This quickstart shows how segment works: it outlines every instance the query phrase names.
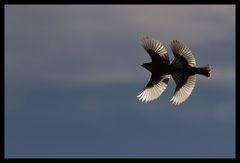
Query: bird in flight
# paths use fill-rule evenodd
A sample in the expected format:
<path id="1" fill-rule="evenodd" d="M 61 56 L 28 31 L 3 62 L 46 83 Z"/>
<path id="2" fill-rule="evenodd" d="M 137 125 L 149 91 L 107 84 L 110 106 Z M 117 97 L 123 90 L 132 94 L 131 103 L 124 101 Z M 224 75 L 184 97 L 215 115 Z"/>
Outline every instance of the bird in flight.
<path id="1" fill-rule="evenodd" d="M 176 87 L 173 96 L 170 101 L 175 105 L 178 105 L 185 101 L 191 94 L 194 88 L 196 81 L 196 74 L 203 75 L 209 79 L 211 70 L 209 64 L 203 67 L 196 67 L 196 61 L 191 51 L 185 44 L 175 40 L 171 41 L 170 47 L 174 55 L 174 59 L 171 64 L 166 49 L 162 43 L 156 39 L 151 37 L 143 37 L 140 41 L 141 46 L 145 49 L 150 56 L 153 62 L 141 64 L 141 66 L 145 68 L 151 72 L 151 77 L 149 81 L 142 92 L 137 96 L 140 101 L 145 102 L 149 102 L 154 100 L 158 98 L 163 92 L 166 88 L 169 80 L 172 76 L 176 84 Z"/>

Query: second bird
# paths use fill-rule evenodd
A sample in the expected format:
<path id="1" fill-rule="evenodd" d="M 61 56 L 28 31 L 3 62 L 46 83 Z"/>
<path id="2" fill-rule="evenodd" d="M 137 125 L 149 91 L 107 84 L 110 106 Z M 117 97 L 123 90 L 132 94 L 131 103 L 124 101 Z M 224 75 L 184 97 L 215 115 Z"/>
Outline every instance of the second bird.
<path id="1" fill-rule="evenodd" d="M 208 78 L 210 77 L 210 67 L 208 64 L 203 67 L 196 67 L 196 61 L 190 49 L 184 44 L 176 40 L 173 40 L 170 45 L 170 47 L 175 57 L 172 63 L 170 63 L 167 51 L 163 44 L 154 38 L 149 37 L 145 37 L 140 40 L 140 43 L 150 56 L 153 61 L 149 63 L 145 63 L 141 65 L 152 73 L 150 80 L 144 89 L 137 97 L 143 102 L 149 102 L 154 100 L 158 98 L 163 92 L 166 88 L 169 80 L 171 76 L 172 76 L 176 84 L 176 86 L 173 97 L 171 99 L 172 104 L 178 105 L 185 101 L 189 97 L 191 93 L 194 88 L 196 81 L 196 74 L 201 74 Z"/>

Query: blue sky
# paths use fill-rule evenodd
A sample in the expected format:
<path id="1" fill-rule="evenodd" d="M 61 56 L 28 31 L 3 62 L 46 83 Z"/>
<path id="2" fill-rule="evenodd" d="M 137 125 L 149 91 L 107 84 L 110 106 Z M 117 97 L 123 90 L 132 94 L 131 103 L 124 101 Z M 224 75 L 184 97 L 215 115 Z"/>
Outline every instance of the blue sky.
<path id="1" fill-rule="evenodd" d="M 120 158 L 231 158 L 235 157 L 235 5 L 117 5 L 106 5 L 5 5 L 5 158 L 12 158 L 57 158 L 97 158 L 101 157 Z M 169 57 L 173 61 L 173 55 L 168 45 L 172 39 L 176 39 L 187 44 L 195 56 L 198 67 L 210 63 L 212 70 L 212 77 L 208 80 L 201 76 L 197 76 L 197 83 L 189 99 L 179 106 L 174 106 L 169 102 L 175 89 L 175 83 L 171 79 L 167 88 L 158 100 L 147 104 L 139 102 L 136 97 L 141 91 L 149 80 L 150 73 L 141 67 L 142 63 L 149 62 L 150 58 L 137 41 L 144 36 L 151 36 L 160 40 L 166 47 L 169 52 Z"/>

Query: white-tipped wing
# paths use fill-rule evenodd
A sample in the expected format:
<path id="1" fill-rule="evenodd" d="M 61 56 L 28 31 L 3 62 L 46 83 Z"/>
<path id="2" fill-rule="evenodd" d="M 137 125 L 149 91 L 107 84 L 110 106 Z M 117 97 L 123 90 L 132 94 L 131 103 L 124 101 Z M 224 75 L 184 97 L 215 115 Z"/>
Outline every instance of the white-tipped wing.
<path id="1" fill-rule="evenodd" d="M 140 101 L 145 102 L 149 102 L 154 100 L 158 98 L 163 92 L 166 89 L 168 81 L 170 77 L 170 75 L 165 75 L 160 81 L 156 83 L 151 86 L 149 85 L 151 84 L 147 84 L 147 85 L 143 91 L 137 96 Z M 150 82 L 148 83 L 151 83 L 151 79 Z"/>
<path id="2" fill-rule="evenodd" d="M 147 51 L 151 58 L 153 62 L 157 60 L 159 61 L 160 60 L 161 62 L 169 64 L 170 63 L 166 48 L 164 46 L 161 42 L 154 38 L 149 37 L 145 37 L 143 38 L 139 41 L 142 47 Z"/>
<path id="3" fill-rule="evenodd" d="M 171 104 L 177 105 L 181 104 L 183 102 L 190 96 L 192 91 L 193 91 L 196 81 L 196 77 L 195 75 L 189 76 L 184 80 L 180 80 L 182 77 L 180 72 L 179 74 L 175 74 L 173 77 L 177 85 L 173 96 L 171 100 L 169 100 L 173 103 Z"/>
<path id="4" fill-rule="evenodd" d="M 174 40 L 173 40 L 170 45 L 170 46 L 175 57 L 179 59 L 183 62 L 184 62 L 184 59 L 187 63 L 188 64 L 193 67 L 196 67 L 196 61 L 194 57 L 194 56 L 189 48 L 184 44 L 179 42 L 180 41 Z"/>

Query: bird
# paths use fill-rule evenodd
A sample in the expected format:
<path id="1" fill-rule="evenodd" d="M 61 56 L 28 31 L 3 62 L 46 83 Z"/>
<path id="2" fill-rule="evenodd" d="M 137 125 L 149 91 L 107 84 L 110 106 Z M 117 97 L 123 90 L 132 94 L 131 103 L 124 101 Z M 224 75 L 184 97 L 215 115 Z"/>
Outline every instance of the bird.
<path id="1" fill-rule="evenodd" d="M 169 45 L 171 49 L 174 56 L 174 60 L 170 63 L 170 61 L 167 50 L 163 44 L 155 38 L 149 36 L 141 38 L 139 42 L 149 55 L 152 61 L 152 62 L 142 64 L 141 66 L 151 72 L 151 76 L 149 81 L 145 87 L 142 91 L 137 97 L 140 101 L 145 102 L 150 102 L 159 98 L 159 97 L 164 91 L 168 85 L 169 78 L 170 80 L 172 77 L 176 85 L 174 93 L 170 101 L 174 105 L 178 105 L 186 101 L 191 94 L 195 86 L 196 80 L 196 74 L 202 75 L 209 79 L 211 71 L 210 65 L 208 64 L 202 67 L 196 67 L 196 60 L 193 54 L 189 48 L 183 43 L 177 40 L 173 40 Z"/>

